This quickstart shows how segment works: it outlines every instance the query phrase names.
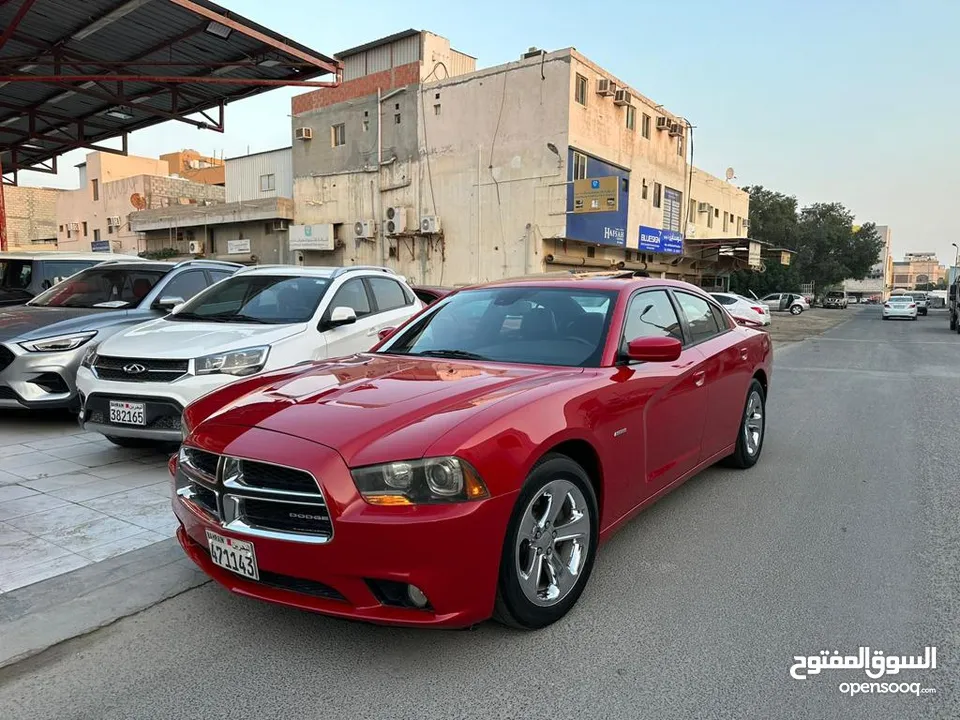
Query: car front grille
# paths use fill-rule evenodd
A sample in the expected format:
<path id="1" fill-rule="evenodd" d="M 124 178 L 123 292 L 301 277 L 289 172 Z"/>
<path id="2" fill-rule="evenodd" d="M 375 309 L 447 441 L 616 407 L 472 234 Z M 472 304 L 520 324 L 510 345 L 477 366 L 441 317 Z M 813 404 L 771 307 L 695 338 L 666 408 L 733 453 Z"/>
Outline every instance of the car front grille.
<path id="1" fill-rule="evenodd" d="M 189 360 L 145 359 L 103 356 L 98 356 L 93 368 L 97 377 L 104 380 L 124 382 L 172 382 L 184 376 L 189 371 Z"/>
<path id="2" fill-rule="evenodd" d="M 8 348 L 6 346 L 0 345 L 0 373 L 4 370 L 12 363 L 15 358 L 14 353 Z"/>
<path id="3" fill-rule="evenodd" d="M 177 483 L 177 494 L 181 499 L 202 511 L 210 520 L 238 533 L 274 537 L 304 542 L 321 543 L 329 541 L 333 534 L 332 521 L 320 486 L 311 474 L 305 471 L 274 464 L 219 455 L 184 445 L 181 449 Z"/>

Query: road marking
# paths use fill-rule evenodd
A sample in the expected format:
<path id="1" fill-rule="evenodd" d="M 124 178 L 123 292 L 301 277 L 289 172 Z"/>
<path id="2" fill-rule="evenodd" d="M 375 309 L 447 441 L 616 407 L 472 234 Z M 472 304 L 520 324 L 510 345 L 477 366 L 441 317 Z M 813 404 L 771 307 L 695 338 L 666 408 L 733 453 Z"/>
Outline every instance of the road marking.
<path id="1" fill-rule="evenodd" d="M 822 341 L 841 342 L 872 343 L 875 344 L 890 344 L 889 339 L 881 340 L 859 339 L 852 339 L 820 336 L 815 339 Z M 899 342 L 895 345 L 957 345 L 957 341 L 908 341 L 906 342 Z"/>

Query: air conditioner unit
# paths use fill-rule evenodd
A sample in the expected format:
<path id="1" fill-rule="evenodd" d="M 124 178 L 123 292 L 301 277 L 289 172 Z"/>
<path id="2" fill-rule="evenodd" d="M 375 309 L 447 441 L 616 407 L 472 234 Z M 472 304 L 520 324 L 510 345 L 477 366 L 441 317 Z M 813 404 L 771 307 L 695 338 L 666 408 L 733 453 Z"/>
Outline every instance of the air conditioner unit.
<path id="1" fill-rule="evenodd" d="M 120 216 L 112 216 L 107 218 L 108 223 L 108 227 L 120 227 Z"/>
<path id="2" fill-rule="evenodd" d="M 203 254 L 203 241 L 189 241 L 189 254 L 196 255 Z"/>
<path id="3" fill-rule="evenodd" d="M 614 96 L 617 90 L 616 83 L 608 79 L 597 79 L 597 94 L 603 96 Z"/>
<path id="4" fill-rule="evenodd" d="M 658 117 L 656 121 L 656 126 L 657 130 L 667 130 L 670 124 L 670 120 L 665 117 Z"/>
<path id="5" fill-rule="evenodd" d="M 405 232 L 407 228 L 407 208 L 402 206 L 395 206 L 386 208 L 384 223 L 384 230 L 387 235 L 394 235 Z"/>
<path id="6" fill-rule="evenodd" d="M 421 219 L 420 228 L 421 233 L 426 234 L 438 234 L 441 230 L 441 221 L 439 216 L 426 216 Z"/>
<path id="7" fill-rule="evenodd" d="M 624 106 L 632 104 L 632 97 L 629 91 L 620 89 L 622 90 L 616 90 L 615 95 L 615 100 L 614 101 L 616 105 Z"/>
<path id="8" fill-rule="evenodd" d="M 80 223 L 76 222 L 72 222 L 74 223 L 69 223 L 69 226 L 72 231 L 79 231 L 80 229 Z"/>
<path id="9" fill-rule="evenodd" d="M 697 208 L 698 213 L 708 213 L 711 211 L 711 207 L 709 203 L 699 202 Z"/>
<path id="10" fill-rule="evenodd" d="M 678 122 L 676 123 L 672 123 L 670 127 L 669 134 L 672 136 L 682 136 L 684 129 L 683 124 Z"/>
<path id="11" fill-rule="evenodd" d="M 311 140 L 313 136 L 312 128 L 307 127 L 295 128 L 295 139 L 300 140 Z"/>
<path id="12" fill-rule="evenodd" d="M 285 220 L 275 220 L 272 225 L 273 231 L 284 231 L 288 230 L 289 226 L 289 221 Z"/>
<path id="13" fill-rule="evenodd" d="M 372 220 L 357 220 L 354 225 L 354 237 L 360 239 L 366 239 L 374 237 L 375 231 L 375 222 Z"/>

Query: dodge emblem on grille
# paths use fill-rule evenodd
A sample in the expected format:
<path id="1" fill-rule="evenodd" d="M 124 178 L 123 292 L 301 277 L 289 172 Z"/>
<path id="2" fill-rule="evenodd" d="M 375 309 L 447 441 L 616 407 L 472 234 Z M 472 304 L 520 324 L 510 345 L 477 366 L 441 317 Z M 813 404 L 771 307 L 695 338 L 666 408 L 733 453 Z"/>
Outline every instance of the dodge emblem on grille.
<path id="1" fill-rule="evenodd" d="M 123 369 L 124 372 L 131 375 L 140 374 L 146 372 L 146 368 L 142 365 L 138 363 L 131 363 L 124 366 Z"/>

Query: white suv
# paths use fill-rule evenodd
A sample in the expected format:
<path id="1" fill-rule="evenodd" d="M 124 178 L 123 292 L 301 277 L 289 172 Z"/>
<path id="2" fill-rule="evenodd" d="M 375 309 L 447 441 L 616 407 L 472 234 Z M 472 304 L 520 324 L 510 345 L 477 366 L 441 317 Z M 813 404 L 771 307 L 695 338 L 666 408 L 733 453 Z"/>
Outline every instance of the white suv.
<path id="1" fill-rule="evenodd" d="M 366 351 L 378 342 L 380 331 L 398 326 L 420 311 L 424 306 L 404 280 L 385 267 L 322 267 L 262 266 L 240 271 L 205 290 L 161 319 L 144 323 L 112 336 L 85 356 L 76 378 L 81 401 L 79 421 L 85 430 L 101 433 L 117 445 L 128 447 L 181 442 L 181 411 L 192 401 L 243 376 Z"/>

